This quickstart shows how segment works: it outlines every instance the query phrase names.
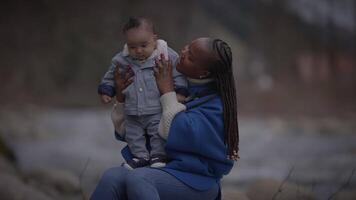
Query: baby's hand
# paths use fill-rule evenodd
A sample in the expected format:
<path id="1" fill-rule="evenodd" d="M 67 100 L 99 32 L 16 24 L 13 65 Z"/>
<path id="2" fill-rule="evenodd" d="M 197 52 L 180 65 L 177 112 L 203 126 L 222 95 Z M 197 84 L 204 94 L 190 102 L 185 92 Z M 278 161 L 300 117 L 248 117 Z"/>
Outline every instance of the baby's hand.
<path id="1" fill-rule="evenodd" d="M 177 97 L 178 102 L 183 103 L 185 101 L 186 97 L 183 95 L 177 93 L 176 95 Z"/>
<path id="2" fill-rule="evenodd" d="M 104 95 L 101 95 L 101 101 L 105 104 L 107 104 L 111 102 L 112 98 L 110 96 L 106 95 L 102 94 Z"/>

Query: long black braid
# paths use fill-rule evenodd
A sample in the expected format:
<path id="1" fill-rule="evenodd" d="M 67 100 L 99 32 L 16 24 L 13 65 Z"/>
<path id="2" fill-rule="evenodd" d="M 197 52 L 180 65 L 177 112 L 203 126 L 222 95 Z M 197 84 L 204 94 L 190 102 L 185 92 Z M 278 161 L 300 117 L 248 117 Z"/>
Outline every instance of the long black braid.
<path id="1" fill-rule="evenodd" d="M 226 42 L 219 39 L 211 39 L 211 46 L 212 50 L 215 55 L 215 60 L 211 66 L 210 64 L 209 70 L 211 74 L 216 80 L 216 85 L 219 93 L 222 99 L 223 104 L 223 108 L 224 130 L 225 135 L 224 139 L 228 149 L 228 155 L 230 159 L 236 160 L 240 157 L 238 156 L 239 146 L 239 139 L 237 113 L 237 102 L 235 84 L 233 73 L 232 62 L 232 54 L 231 49 Z"/>

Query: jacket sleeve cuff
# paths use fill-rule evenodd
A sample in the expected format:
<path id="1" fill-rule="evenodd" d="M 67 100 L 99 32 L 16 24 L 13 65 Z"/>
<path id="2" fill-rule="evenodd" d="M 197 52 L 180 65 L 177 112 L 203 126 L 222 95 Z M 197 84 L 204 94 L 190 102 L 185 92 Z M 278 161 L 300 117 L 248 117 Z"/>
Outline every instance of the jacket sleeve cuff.
<path id="1" fill-rule="evenodd" d="M 170 106 L 174 105 L 178 103 L 179 103 L 177 99 L 176 92 L 172 91 L 173 92 L 169 92 L 164 94 L 160 97 L 160 101 L 162 106 L 163 113 L 165 110 L 169 110 Z"/>
<path id="2" fill-rule="evenodd" d="M 186 110 L 186 106 L 182 104 L 177 101 L 177 97 L 175 92 L 169 92 L 163 95 L 162 95 L 160 99 L 162 107 L 162 116 L 159 125 L 158 131 L 160 135 L 163 139 L 167 139 L 168 137 L 169 131 L 171 124 L 172 121 L 177 113 Z"/>
<path id="3" fill-rule="evenodd" d="M 106 95 L 112 97 L 114 97 L 116 92 L 115 93 L 115 88 L 112 86 L 104 84 L 100 84 L 98 88 L 98 93 L 101 95 Z"/>

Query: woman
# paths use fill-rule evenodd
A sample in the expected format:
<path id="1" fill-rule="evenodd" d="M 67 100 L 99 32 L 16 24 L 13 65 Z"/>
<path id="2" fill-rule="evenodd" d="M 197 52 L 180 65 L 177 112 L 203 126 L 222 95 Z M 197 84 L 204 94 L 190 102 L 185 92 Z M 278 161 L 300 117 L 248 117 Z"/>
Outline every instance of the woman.
<path id="1" fill-rule="evenodd" d="M 230 47 L 223 40 L 207 38 L 200 38 L 193 41 L 181 51 L 181 57 L 176 69 L 188 78 L 189 84 L 189 90 L 190 94 L 186 101 L 185 105 L 178 103 L 173 87 L 172 68 L 171 64 L 163 59 L 156 61 L 157 65 L 155 72 L 157 86 L 161 93 L 161 101 L 163 112 L 159 127 L 159 133 L 166 141 L 166 153 L 170 160 L 164 168 L 151 168 L 147 167 L 129 170 L 123 167 L 118 167 L 107 170 L 104 174 L 92 196 L 91 200 L 114 199 L 168 199 L 172 200 L 193 199 L 220 199 L 220 180 L 222 176 L 228 174 L 233 166 L 233 161 L 238 159 L 238 145 L 239 139 L 238 134 L 236 94 L 232 66 L 232 56 Z M 128 73 L 124 76 L 117 73 L 116 77 L 117 84 L 126 86 L 132 82 Z M 119 103 L 115 108 L 117 116 L 122 118 L 120 114 L 124 98 L 119 94 L 117 98 Z M 124 150 L 123 154 L 126 159 L 130 152 Z M 115 127 L 120 133 L 122 123 Z M 123 88 L 118 87 L 118 95 Z"/>

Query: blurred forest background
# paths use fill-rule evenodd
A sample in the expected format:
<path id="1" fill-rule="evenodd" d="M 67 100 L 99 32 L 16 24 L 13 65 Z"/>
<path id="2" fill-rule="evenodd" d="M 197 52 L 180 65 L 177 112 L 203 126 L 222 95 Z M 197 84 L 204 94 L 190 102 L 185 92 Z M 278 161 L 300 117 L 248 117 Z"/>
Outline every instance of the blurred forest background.
<path id="1" fill-rule="evenodd" d="M 241 141 L 241 163 L 227 181 L 227 188 L 234 188 L 236 184 L 240 191 L 248 190 L 247 183 L 262 177 L 282 180 L 295 160 L 302 160 L 293 173 L 299 174 L 292 182 L 308 187 L 321 186 L 315 193 L 318 198 L 329 196 L 350 176 L 348 187 L 356 188 L 355 178 L 347 174 L 355 169 L 356 99 L 356 2 L 352 0 L 252 0 L 156 0 L 152 1 L 138 0 L 71 1 L 67 0 L 3 0 L 0 4 L 0 148 L 17 168 L 17 176 L 23 177 L 21 183 L 45 192 L 46 198 L 71 199 L 63 196 L 68 194 L 81 195 L 77 191 L 84 188 L 83 195 L 87 197 L 92 191 L 103 170 L 120 162 L 118 142 L 114 142 L 110 120 L 110 106 L 101 104 L 97 92 L 98 83 L 110 64 L 112 58 L 124 45 L 121 28 L 130 16 L 146 16 L 154 21 L 160 37 L 166 40 L 170 46 L 178 52 L 185 44 L 198 37 L 204 36 L 217 37 L 226 41 L 232 47 L 238 93 Z M 58 188 L 59 180 L 64 177 L 63 173 L 81 174 L 85 165 L 87 175 L 79 185 L 70 178 L 63 180 L 63 186 L 73 182 L 73 188 Z M 6 195 L 12 196 L 11 190 L 5 190 Z M 54 189 L 48 189 L 51 184 L 55 185 Z M 0 180 L 0 194 L 2 186 Z"/>
<path id="2" fill-rule="evenodd" d="M 96 87 L 107 68 L 113 55 L 121 49 L 124 43 L 120 29 L 129 16 L 147 16 L 153 19 L 160 35 L 178 52 L 188 42 L 200 36 L 209 36 L 223 38 L 233 47 L 241 111 L 256 112 L 270 112 L 320 114 L 342 113 L 355 111 L 356 85 L 355 51 L 356 47 L 356 17 L 354 0 L 321 0 L 309 2 L 305 0 L 291 1 L 248 0 L 235 1 L 231 0 L 219 1 L 210 0 L 204 1 L 190 0 L 174 1 L 107 0 L 100 3 L 93 1 L 12 0 L 2 2 L 1 11 L 1 33 L 0 90 L 3 97 L 0 101 L 2 105 L 31 103 L 40 105 L 81 106 L 100 106 L 96 92 Z"/>

